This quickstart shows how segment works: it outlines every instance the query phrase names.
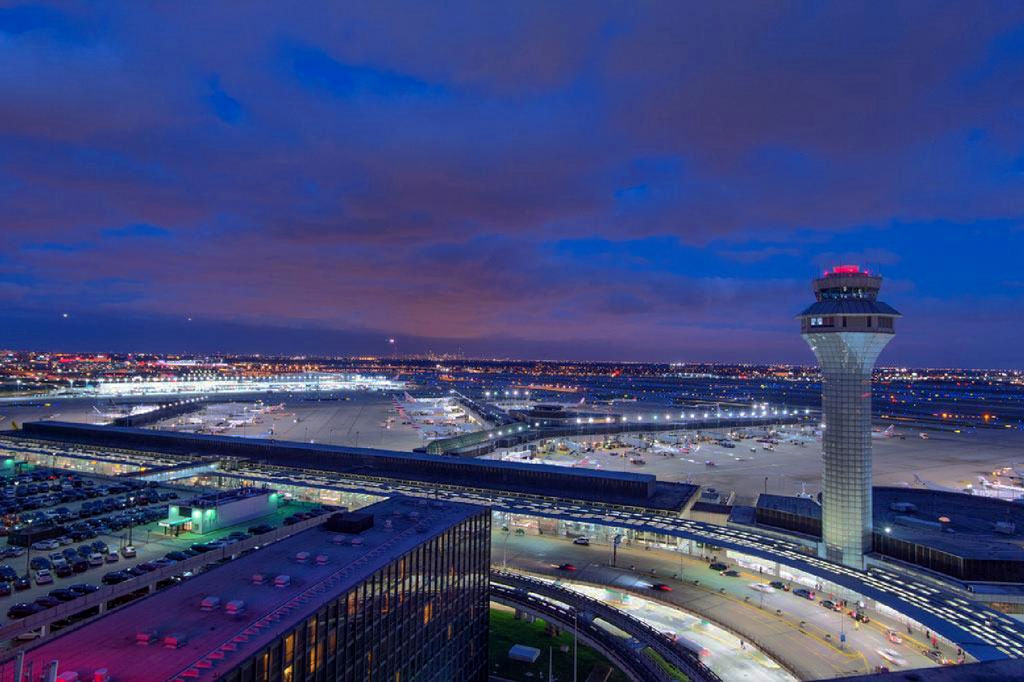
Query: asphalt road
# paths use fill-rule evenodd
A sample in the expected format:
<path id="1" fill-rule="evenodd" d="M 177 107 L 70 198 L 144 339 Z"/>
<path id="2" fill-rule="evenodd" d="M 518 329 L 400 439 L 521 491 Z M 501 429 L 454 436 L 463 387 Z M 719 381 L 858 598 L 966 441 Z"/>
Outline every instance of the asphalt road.
<path id="1" fill-rule="evenodd" d="M 504 535 L 498 530 L 493 537 L 493 564 L 501 566 L 507 554 L 507 564 L 511 568 L 560 577 L 569 582 L 576 580 L 616 587 L 641 594 L 644 598 L 666 602 L 700 615 L 760 645 L 766 653 L 793 670 L 802 679 L 816 679 L 870 672 L 878 665 L 893 667 L 878 654 L 878 649 L 895 649 L 909 663 L 903 668 L 917 668 L 934 664 L 922 654 L 924 635 L 917 632 L 913 642 L 902 629 L 904 643 L 900 645 L 889 642 L 884 635 L 889 628 L 904 628 L 875 613 L 869 613 L 873 622 L 855 629 L 853 619 L 823 608 L 817 603 L 781 591 L 763 596 L 748 586 L 754 582 L 766 582 L 772 578 L 741 570 L 741 578 L 724 577 L 707 568 L 707 564 L 686 556 L 682 557 L 683 580 L 670 578 L 680 570 L 680 555 L 656 550 L 645 551 L 620 546 L 615 568 L 610 566 L 610 549 L 606 546 L 578 546 L 565 539 L 533 535 L 521 536 L 509 535 L 506 546 Z M 673 589 L 671 593 L 656 592 L 648 586 L 655 582 L 669 584 Z M 566 561 L 578 567 L 574 572 L 561 571 L 556 567 Z M 844 650 L 839 647 L 840 636 L 844 631 L 847 639 Z"/>

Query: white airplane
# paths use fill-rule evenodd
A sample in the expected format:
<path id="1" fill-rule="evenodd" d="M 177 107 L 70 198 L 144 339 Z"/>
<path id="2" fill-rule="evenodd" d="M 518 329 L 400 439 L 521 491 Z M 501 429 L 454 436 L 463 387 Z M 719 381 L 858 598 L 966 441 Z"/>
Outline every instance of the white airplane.
<path id="1" fill-rule="evenodd" d="M 982 487 L 986 489 L 1004 491 L 1013 493 L 1024 494 L 1024 487 L 1003 484 L 996 482 L 990 482 L 983 476 L 978 476 L 978 480 Z"/>
<path id="2" fill-rule="evenodd" d="M 943 486 L 928 480 L 921 478 L 917 473 L 913 473 L 915 483 L 925 487 L 930 490 L 945 492 L 953 492 L 960 493 L 967 492 L 964 490 L 960 490 Z"/>
<path id="3" fill-rule="evenodd" d="M 883 431 L 882 430 L 874 431 L 872 432 L 872 436 L 876 437 L 893 438 L 896 434 L 894 425 L 891 425 Z"/>

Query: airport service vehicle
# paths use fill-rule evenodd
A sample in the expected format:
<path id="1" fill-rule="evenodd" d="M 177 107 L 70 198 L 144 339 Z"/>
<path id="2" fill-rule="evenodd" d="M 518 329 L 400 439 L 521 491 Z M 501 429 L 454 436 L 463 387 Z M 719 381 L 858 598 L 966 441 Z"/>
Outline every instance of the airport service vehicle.
<path id="1" fill-rule="evenodd" d="M 728 569 L 728 565 L 720 562 L 710 563 L 709 568 L 712 570 L 719 571 L 723 571 Z"/>
<path id="2" fill-rule="evenodd" d="M 672 592 L 672 587 L 665 584 L 657 583 L 650 586 L 652 590 L 658 591 L 665 592 Z"/>
<path id="3" fill-rule="evenodd" d="M 794 590 L 793 589 L 792 594 L 810 600 L 815 600 L 815 593 L 812 591 L 805 588 L 798 588 Z"/>
<path id="4" fill-rule="evenodd" d="M 575 571 L 577 567 L 573 564 L 569 563 L 564 563 L 556 567 L 560 570 L 569 571 Z"/>
<path id="5" fill-rule="evenodd" d="M 748 586 L 753 590 L 767 594 L 775 593 L 775 588 L 768 584 L 758 583 L 753 583 Z"/>
<path id="6" fill-rule="evenodd" d="M 899 653 L 892 649 L 879 649 L 877 652 L 882 658 L 894 665 L 903 666 L 907 664 L 906 659 L 902 658 Z"/>
<path id="7" fill-rule="evenodd" d="M 589 538 L 585 537 L 578 537 L 573 540 L 573 544 L 585 546 L 589 546 L 590 542 Z"/>

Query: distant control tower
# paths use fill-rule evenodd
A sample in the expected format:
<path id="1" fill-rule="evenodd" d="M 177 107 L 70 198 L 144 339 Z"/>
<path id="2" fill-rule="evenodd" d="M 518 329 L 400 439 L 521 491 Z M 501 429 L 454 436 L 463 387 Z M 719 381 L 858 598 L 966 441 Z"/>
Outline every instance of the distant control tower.
<path id="1" fill-rule="evenodd" d="M 864 553 L 871 551 L 872 529 L 872 461 L 871 390 L 872 372 L 876 358 L 894 335 L 894 318 L 901 316 L 895 309 L 876 299 L 883 279 L 852 265 L 842 265 L 814 280 L 813 289 L 817 301 L 799 315 L 802 335 L 818 359 L 822 376 L 822 402 L 825 426 L 823 440 L 822 557 L 856 568 L 864 568 Z"/>

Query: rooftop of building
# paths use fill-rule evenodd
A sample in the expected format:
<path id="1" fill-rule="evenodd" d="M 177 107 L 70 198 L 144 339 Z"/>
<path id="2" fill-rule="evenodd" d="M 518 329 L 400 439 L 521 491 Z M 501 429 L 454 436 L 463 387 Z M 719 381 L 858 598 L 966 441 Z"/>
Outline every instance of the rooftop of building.
<path id="1" fill-rule="evenodd" d="M 225 491 L 221 491 L 193 497 L 181 503 L 182 505 L 191 506 L 202 508 L 213 508 L 254 497 L 258 497 L 273 494 L 274 490 L 263 488 L 247 487 L 243 486 L 235 489 Z"/>
<path id="2" fill-rule="evenodd" d="M 815 500 L 804 497 L 760 493 L 757 498 L 755 506 L 761 509 L 765 509 L 814 518 L 821 518 L 821 507 Z"/>
<path id="3" fill-rule="evenodd" d="M 322 525 L 303 531 L 124 607 L 64 635 L 59 635 L 25 655 L 38 671 L 54 658 L 60 662 L 59 672 L 76 671 L 82 679 L 91 679 L 95 670 L 106 667 L 112 679 L 125 682 L 173 679 L 229 642 L 237 648 L 226 655 L 237 662 L 257 652 L 275 638 L 291 630 L 330 599 L 338 597 L 387 564 L 454 525 L 481 512 L 484 508 L 464 504 L 430 502 L 397 496 L 362 509 L 358 514 L 373 514 L 374 526 L 357 534 L 331 533 Z M 232 600 L 242 600 L 246 607 L 240 616 L 227 615 L 224 607 Z M 136 634 L 147 631 L 155 634 L 157 641 L 145 647 L 136 643 Z M 176 633 L 184 643 L 177 648 L 164 648 L 162 638 Z M 211 595 L 220 598 L 220 608 L 202 611 L 200 604 Z M 280 575 L 291 576 L 289 585 L 276 587 L 273 579 Z M 253 574 L 266 576 L 262 584 L 253 584 Z M 301 564 L 295 557 L 301 552 L 310 553 Z M 317 555 L 327 556 L 326 564 L 317 563 Z M 268 623 L 258 628 L 256 622 Z"/>
<path id="4" fill-rule="evenodd" d="M 173 455 L 195 457 L 197 453 L 244 459 L 258 465 L 292 469 L 320 470 L 343 475 L 381 477 L 432 484 L 455 485 L 515 493 L 549 496 L 678 511 L 691 502 L 700 487 L 681 483 L 660 482 L 651 474 L 520 463 L 332 445 L 183 433 L 124 427 L 99 426 L 55 421 L 25 423 L 21 431 L 6 433 L 18 437 L 104 446 Z"/>
<path id="5" fill-rule="evenodd" d="M 1024 661 L 1017 659 L 1012 659 L 962 665 L 929 667 L 910 670 L 894 670 L 884 673 L 860 675 L 843 678 L 845 682 L 1004 682 L 1024 679 Z"/>
<path id="6" fill-rule="evenodd" d="M 954 492 L 904 487 L 877 487 L 873 488 L 873 524 L 876 532 L 885 532 L 895 538 L 947 552 L 956 556 L 973 559 L 1024 561 L 1024 505 L 993 498 Z M 821 519 L 821 506 L 811 499 L 792 496 L 759 494 L 755 507 L 811 518 Z M 739 523 L 745 523 L 745 517 L 732 519 Z"/>
<path id="7" fill-rule="evenodd" d="M 846 315 L 850 316 L 859 315 L 884 315 L 896 317 L 901 317 L 900 313 L 890 305 L 880 301 L 868 299 L 829 299 L 815 302 L 803 310 L 798 316 Z"/>
<path id="8" fill-rule="evenodd" d="M 1003 500 L 954 492 L 898 487 L 873 487 L 873 520 L 876 532 L 889 528 L 889 534 L 899 539 L 924 545 L 966 558 L 997 560 L 1002 559 L 1024 561 L 1024 506 Z"/>

